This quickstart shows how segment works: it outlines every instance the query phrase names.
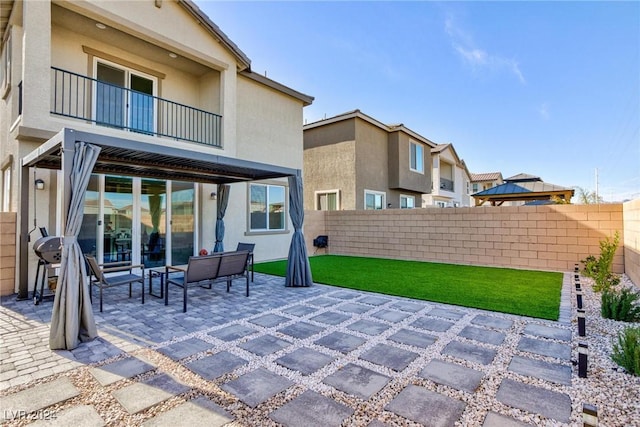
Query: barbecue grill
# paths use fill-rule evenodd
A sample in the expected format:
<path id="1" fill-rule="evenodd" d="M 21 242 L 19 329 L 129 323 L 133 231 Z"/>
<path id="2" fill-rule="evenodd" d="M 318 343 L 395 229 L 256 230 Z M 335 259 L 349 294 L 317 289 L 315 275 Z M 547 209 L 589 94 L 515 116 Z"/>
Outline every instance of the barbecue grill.
<path id="1" fill-rule="evenodd" d="M 50 281 L 50 289 L 55 291 L 55 286 L 51 286 L 56 282 L 57 276 L 48 277 L 48 271 L 52 264 L 59 264 L 61 260 L 61 256 L 62 238 L 54 236 L 46 236 L 39 239 L 34 243 L 33 248 L 35 254 L 39 257 L 37 271 L 34 283 L 33 297 L 35 305 L 38 305 L 42 300 L 44 296 L 44 287 L 45 281 Z M 39 277 L 41 281 L 40 291 L 37 290 Z M 39 274 L 42 274 L 41 279 Z"/>
<path id="2" fill-rule="evenodd" d="M 37 256 L 44 261 L 51 264 L 60 263 L 61 257 L 62 238 L 55 236 L 47 236 L 39 239 L 34 243 L 33 248 L 34 251 Z"/>

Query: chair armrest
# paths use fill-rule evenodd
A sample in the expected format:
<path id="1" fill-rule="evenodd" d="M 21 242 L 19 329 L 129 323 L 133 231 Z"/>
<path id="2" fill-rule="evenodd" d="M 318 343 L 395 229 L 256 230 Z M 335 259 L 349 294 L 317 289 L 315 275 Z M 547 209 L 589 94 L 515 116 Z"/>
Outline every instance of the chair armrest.
<path id="1" fill-rule="evenodd" d="M 125 266 L 129 266 L 131 263 L 131 261 L 118 261 L 114 262 L 110 262 L 106 263 L 98 264 L 99 267 L 108 267 Z"/>
<path id="2" fill-rule="evenodd" d="M 102 269 L 103 273 L 115 272 L 124 271 L 130 271 L 135 268 L 140 268 L 143 272 L 144 270 L 144 266 L 145 265 L 142 264 L 138 265 L 128 265 L 116 267 L 104 268 Z"/>

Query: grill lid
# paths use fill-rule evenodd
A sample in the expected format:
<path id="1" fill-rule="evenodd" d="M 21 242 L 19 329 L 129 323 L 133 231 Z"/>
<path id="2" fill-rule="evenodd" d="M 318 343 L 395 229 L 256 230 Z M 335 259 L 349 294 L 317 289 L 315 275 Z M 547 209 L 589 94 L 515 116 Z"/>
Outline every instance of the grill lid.
<path id="1" fill-rule="evenodd" d="M 55 236 L 47 236 L 39 239 L 34 243 L 33 248 L 36 255 L 45 261 L 52 264 L 61 262 L 61 256 L 62 238 Z"/>

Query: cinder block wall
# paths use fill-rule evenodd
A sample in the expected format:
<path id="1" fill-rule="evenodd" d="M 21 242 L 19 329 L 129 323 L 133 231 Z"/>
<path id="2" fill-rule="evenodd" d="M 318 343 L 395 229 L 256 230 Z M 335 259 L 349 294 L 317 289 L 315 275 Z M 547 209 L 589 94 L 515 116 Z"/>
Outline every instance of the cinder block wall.
<path id="1" fill-rule="evenodd" d="M 8 212 L 0 212 L 0 296 L 8 295 L 14 293 L 15 285 L 16 242 L 16 223 L 17 217 L 16 213 Z"/>
<path id="2" fill-rule="evenodd" d="M 461 264 L 482 265 L 557 271 L 572 271 L 575 264 L 590 254 L 599 255 L 599 240 L 619 231 L 623 242 L 623 208 L 621 204 L 603 204 L 599 205 L 567 205 L 504 207 L 487 207 L 440 209 L 436 208 L 407 210 L 391 209 L 380 211 L 350 211 L 310 212 L 305 218 L 305 232 L 308 240 L 317 234 L 327 234 L 329 238 L 329 253 L 431 261 Z M 614 261 L 614 272 L 624 272 L 624 251 L 621 244 Z M 325 233 L 321 233 L 321 221 L 325 222 Z"/>
<path id="3" fill-rule="evenodd" d="M 637 199 L 623 204 L 624 234 L 624 250 L 625 272 L 636 285 L 640 287 L 640 199 Z"/>

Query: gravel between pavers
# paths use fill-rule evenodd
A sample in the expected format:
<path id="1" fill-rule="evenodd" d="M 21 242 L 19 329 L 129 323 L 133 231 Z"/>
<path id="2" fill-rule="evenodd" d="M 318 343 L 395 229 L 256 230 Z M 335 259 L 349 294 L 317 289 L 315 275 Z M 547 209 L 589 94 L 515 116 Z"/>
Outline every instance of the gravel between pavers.
<path id="1" fill-rule="evenodd" d="M 229 426 L 277 426 L 268 414 L 309 389 L 354 408 L 355 412 L 343 425 L 364 426 L 371 422 L 372 416 L 391 425 L 413 426 L 418 425 L 384 409 L 387 404 L 410 383 L 465 402 L 467 406 L 456 425 L 465 426 L 482 425 L 486 414 L 491 411 L 534 425 L 564 425 L 556 421 L 502 404 L 494 398 L 502 380 L 507 378 L 570 395 L 572 402 L 571 425 L 582 425 L 581 414 L 583 402 L 597 405 L 600 426 L 627 426 L 640 425 L 640 378 L 625 374 L 610 358 L 613 338 L 629 324 L 603 319 L 600 315 L 600 295 L 592 292 L 590 279 L 581 277 L 587 321 L 587 337 L 577 337 L 577 326 L 575 289 L 571 280 L 573 314 L 570 325 L 451 306 L 466 316 L 445 333 L 432 333 L 439 338 L 401 373 L 360 359 L 361 355 L 397 331 L 393 328 L 373 337 L 349 329 L 344 325 L 332 327 L 305 319 L 307 322 L 368 339 L 365 344 L 345 357 L 342 353 L 314 344 L 317 337 L 300 340 L 258 326 L 248 321 L 265 313 L 230 323 L 251 327 L 260 331 L 254 338 L 268 333 L 294 343 L 291 347 L 260 357 L 237 346 L 250 338 L 227 343 L 207 334 L 223 327 L 216 326 L 126 354 L 2 391 L 1 397 L 66 375 L 79 390 L 81 395 L 48 409 L 53 412 L 83 404 L 92 405 L 109 426 L 135 426 L 190 399 L 200 396 L 206 396 L 229 412 L 236 419 Z M 577 360 L 578 341 L 589 345 L 589 363 L 588 378 L 578 378 L 576 365 L 572 367 L 572 386 L 558 385 L 534 378 L 522 376 L 507 370 L 512 356 L 517 355 L 554 362 L 554 359 L 521 352 L 516 348 L 526 326 L 533 323 L 572 329 L 572 359 Z M 493 363 L 486 366 L 440 354 L 452 338 L 465 342 L 458 334 L 478 313 L 514 320 L 503 343 L 498 346 L 472 342 L 477 345 L 498 351 Z M 191 390 L 171 398 L 147 410 L 131 415 L 116 401 L 111 392 L 159 374 L 167 373 L 189 386 Z M 295 382 L 293 386 L 254 408 L 250 408 L 234 396 L 221 389 L 221 385 L 257 368 L 264 367 Z M 393 379 L 383 390 L 364 401 L 328 386 L 321 381 L 351 361 Z M 435 358 L 481 371 L 485 374 L 477 392 L 471 394 L 418 377 L 428 360 Z M 134 355 L 157 366 L 155 370 L 102 388 L 90 373 L 91 368 L 125 358 Z M 246 365 L 213 381 L 205 380 L 185 367 L 186 363 L 225 350 L 250 361 Z M 308 347 L 336 357 L 334 361 L 307 377 L 277 364 L 276 359 L 301 347 Z M 183 360 L 179 364 L 155 349 L 195 337 L 215 344 L 214 349 L 198 353 Z M 407 326 L 425 313 L 426 308 L 397 323 Z M 268 312 L 285 316 L 282 310 L 293 305 L 306 304 L 303 300 Z M 360 319 L 379 320 L 370 316 L 374 310 L 367 314 L 352 316 L 353 322 Z M 5 424 L 10 427 L 27 425 L 28 421 L 16 420 Z M 622 286 L 634 286 L 627 277 L 622 277 Z M 417 348 L 395 343 L 397 347 L 412 351 Z M 425 302 L 426 307 L 444 306 Z M 306 317 L 317 316 L 317 312 Z"/>

